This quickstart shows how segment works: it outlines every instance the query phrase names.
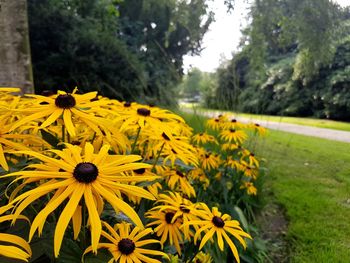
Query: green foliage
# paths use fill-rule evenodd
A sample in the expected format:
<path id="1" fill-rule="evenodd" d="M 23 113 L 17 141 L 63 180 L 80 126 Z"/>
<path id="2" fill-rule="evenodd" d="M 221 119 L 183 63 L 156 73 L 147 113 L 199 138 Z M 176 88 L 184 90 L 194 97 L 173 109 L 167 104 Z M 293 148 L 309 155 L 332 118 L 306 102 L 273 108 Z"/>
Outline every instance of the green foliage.
<path id="1" fill-rule="evenodd" d="M 350 8 L 341 8 L 329 0 L 312 1 L 308 0 L 281 0 L 277 1 L 267 0 L 255 0 L 251 10 L 251 24 L 245 29 L 240 52 L 230 61 L 225 65 L 217 70 L 218 84 L 216 91 L 216 107 L 223 109 L 233 109 L 244 112 L 288 116 L 311 116 L 343 120 L 350 120 L 350 110 L 348 90 L 350 83 L 349 73 L 350 59 L 350 44 L 348 36 L 350 32 Z"/>
<path id="2" fill-rule="evenodd" d="M 70 90 L 77 85 L 82 91 L 99 90 L 103 95 L 124 100 L 133 100 L 152 103 L 156 101 L 165 104 L 174 104 L 174 88 L 181 78 L 182 74 L 183 55 L 189 53 L 199 53 L 201 46 L 201 41 L 212 20 L 212 14 L 207 11 L 207 6 L 204 0 L 180 1 L 160 1 L 132 0 L 128 1 L 110 0 L 68 0 L 64 1 L 56 0 L 28 0 L 28 7 L 33 66 L 35 80 L 36 92 L 40 93 L 44 90 L 61 89 Z"/>

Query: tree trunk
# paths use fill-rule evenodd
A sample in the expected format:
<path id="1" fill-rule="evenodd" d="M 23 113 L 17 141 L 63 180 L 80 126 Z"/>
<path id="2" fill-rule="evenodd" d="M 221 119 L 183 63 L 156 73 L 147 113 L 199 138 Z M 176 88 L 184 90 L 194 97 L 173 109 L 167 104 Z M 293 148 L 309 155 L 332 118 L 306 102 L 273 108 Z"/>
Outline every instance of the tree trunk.
<path id="1" fill-rule="evenodd" d="M 18 87 L 22 89 L 22 94 L 27 93 L 34 93 L 33 83 L 33 79 L 31 63 L 28 26 L 27 5 L 26 0 L 0 0 L 0 87 Z"/>

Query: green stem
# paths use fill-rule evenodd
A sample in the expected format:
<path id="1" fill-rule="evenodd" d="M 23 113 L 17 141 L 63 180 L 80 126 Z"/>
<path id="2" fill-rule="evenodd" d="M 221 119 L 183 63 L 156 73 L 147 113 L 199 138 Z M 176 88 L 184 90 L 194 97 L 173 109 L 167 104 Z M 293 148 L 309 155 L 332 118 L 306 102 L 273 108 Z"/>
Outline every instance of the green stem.
<path id="1" fill-rule="evenodd" d="M 86 207 L 85 202 L 86 201 L 82 200 L 82 243 L 84 250 L 87 246 L 87 235 L 86 230 L 87 220 Z"/>
<path id="2" fill-rule="evenodd" d="M 153 170 L 155 167 L 157 163 L 161 153 L 164 147 L 165 143 L 163 143 L 159 151 L 158 152 L 157 156 L 154 162 L 151 170 Z"/>
<path id="3" fill-rule="evenodd" d="M 139 126 L 136 137 L 135 138 L 131 151 L 131 153 L 133 153 L 135 149 L 138 138 L 141 130 L 141 127 Z"/>

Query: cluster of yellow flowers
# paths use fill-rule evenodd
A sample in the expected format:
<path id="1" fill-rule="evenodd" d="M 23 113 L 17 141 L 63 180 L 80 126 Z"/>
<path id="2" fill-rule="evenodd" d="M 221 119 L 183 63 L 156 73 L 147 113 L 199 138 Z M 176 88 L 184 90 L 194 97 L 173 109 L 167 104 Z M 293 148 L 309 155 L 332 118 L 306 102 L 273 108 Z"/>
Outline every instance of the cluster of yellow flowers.
<path id="1" fill-rule="evenodd" d="M 259 172 L 259 162 L 255 154 L 244 147 L 244 142 L 248 139 L 248 135 L 246 131 L 251 131 L 259 136 L 266 136 L 266 129 L 258 124 L 246 124 L 239 122 L 233 118 L 229 118 L 229 115 L 220 115 L 216 118 L 212 118 L 207 121 L 207 127 L 217 133 L 216 137 L 205 132 L 193 135 L 192 138 L 193 144 L 196 145 L 196 149 L 199 157 L 199 167 L 191 172 L 195 172 L 195 176 L 201 178 L 201 181 L 208 184 L 210 180 L 206 176 L 206 172 L 216 171 L 216 179 L 220 180 L 223 175 L 227 175 L 228 167 L 243 175 L 243 176 L 240 180 L 240 189 L 245 189 L 248 195 L 257 195 L 257 189 L 254 184 Z M 218 154 L 207 150 L 208 144 L 213 144 L 218 146 Z"/>
<path id="2" fill-rule="evenodd" d="M 245 247 L 245 238 L 251 238 L 240 226 L 239 222 L 220 212 L 216 206 L 210 209 L 203 202 L 191 202 L 197 195 L 192 182 L 209 183 L 205 175 L 205 170 L 218 168 L 223 162 L 219 156 L 191 144 L 191 140 L 197 143 L 216 142 L 211 136 L 203 134 L 192 137 L 192 130 L 181 117 L 169 111 L 150 105 L 118 101 L 100 96 L 95 91 L 80 95 L 76 89 L 71 93 L 60 91 L 43 95 L 28 94 L 24 96 L 12 95 L 19 90 L 13 88 L 0 88 L 0 165 L 2 169 L 0 179 L 7 182 L 5 195 L 1 197 L 0 222 L 24 219 L 30 223 L 28 240 L 11 234 L 0 233 L 0 241 L 8 243 L 0 246 L 0 255 L 28 261 L 32 254 L 30 244 L 37 231 L 40 238 L 51 215 L 55 223 L 54 236 L 54 256 L 58 258 L 65 233 L 70 231 L 76 241 L 86 245 L 82 258 L 89 252 L 98 253 L 99 248 L 107 248 L 113 257 L 108 262 L 160 262 L 161 258 L 172 257 L 158 249 L 143 248 L 156 243 L 161 247 L 165 244 L 173 245 L 180 256 L 185 242 L 199 242 L 200 251 L 208 241 L 214 242 L 215 233 L 219 249 L 224 251 L 224 239 L 239 263 L 239 255 L 232 237 Z M 241 158 L 226 160 L 229 165 L 243 171 L 245 175 L 253 178 L 257 176 L 258 160 L 240 145 L 247 137 L 238 124 L 233 124 L 221 118 L 210 122 L 211 127 L 227 128 L 219 134 L 227 142 L 226 149 L 240 149 Z M 128 219 L 113 226 L 102 217 L 107 205 L 115 212 L 110 215 L 124 215 Z M 145 212 L 138 208 L 143 200 L 151 200 L 151 207 Z M 251 181 L 245 181 L 248 193 L 252 193 Z M 16 168 L 23 158 L 27 162 L 24 168 Z M 199 260 L 206 254 L 201 253 L 196 254 Z"/>

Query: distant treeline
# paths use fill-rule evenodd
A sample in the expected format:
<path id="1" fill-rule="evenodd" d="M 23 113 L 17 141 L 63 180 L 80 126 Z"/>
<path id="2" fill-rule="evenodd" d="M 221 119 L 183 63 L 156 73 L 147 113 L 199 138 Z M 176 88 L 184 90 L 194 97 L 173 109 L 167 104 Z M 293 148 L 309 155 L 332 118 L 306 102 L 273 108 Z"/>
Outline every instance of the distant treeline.
<path id="1" fill-rule="evenodd" d="M 141 102 L 169 104 L 174 103 L 174 88 L 182 78 L 183 55 L 190 53 L 197 54 L 201 49 L 201 41 L 213 18 L 213 14 L 209 12 L 205 0 L 124 0 L 28 0 L 28 10 L 33 69 L 36 93 L 40 93 L 44 90 L 55 90 L 59 89 L 70 91 L 76 86 L 82 91 L 97 90 L 103 95 L 124 100 L 135 100 Z"/>
<path id="2" fill-rule="evenodd" d="M 235 54 L 232 60 L 225 62 L 213 75 L 201 74 L 207 79 L 216 79 L 202 88 L 203 99 L 206 106 L 224 109 L 263 114 L 298 116 L 311 116 L 350 121 L 350 8 L 342 8 L 328 0 L 256 0 L 252 6 L 250 17 L 251 24 L 244 30 L 244 35 L 241 41 L 240 51 Z M 199 72 L 191 72 L 186 80 L 193 78 Z"/>

